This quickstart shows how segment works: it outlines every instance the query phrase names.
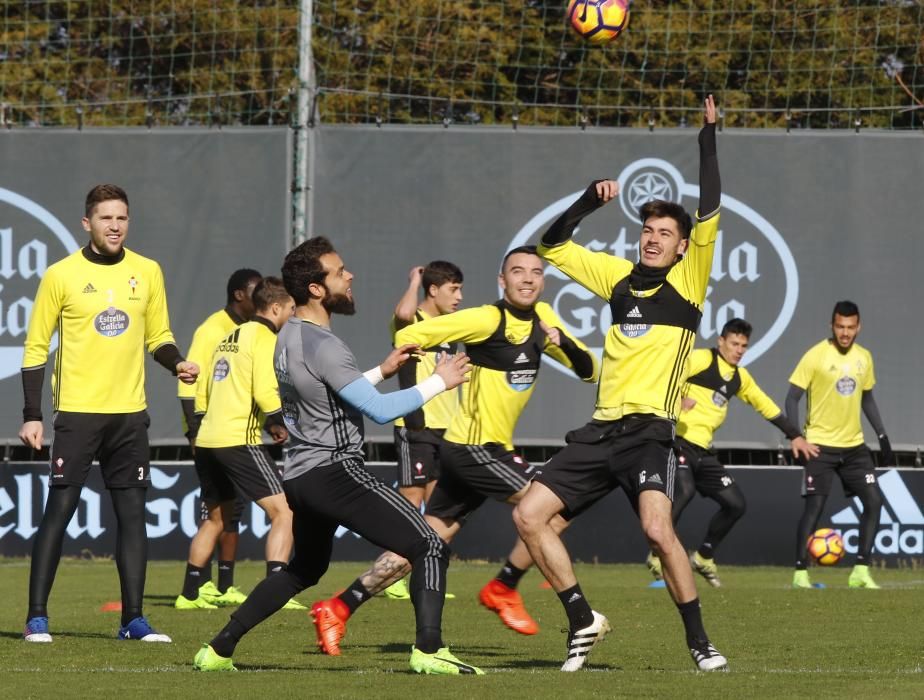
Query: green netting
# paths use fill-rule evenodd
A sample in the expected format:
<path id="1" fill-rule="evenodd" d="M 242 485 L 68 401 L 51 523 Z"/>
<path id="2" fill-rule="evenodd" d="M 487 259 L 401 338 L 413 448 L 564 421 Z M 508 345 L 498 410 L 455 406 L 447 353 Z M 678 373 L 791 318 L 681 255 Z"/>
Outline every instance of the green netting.
<path id="1" fill-rule="evenodd" d="M 674 126 L 697 119 L 705 92 L 717 94 L 729 126 L 852 127 L 858 119 L 864 127 L 918 128 L 924 116 L 924 2 L 913 0 L 862 2 L 806 0 L 635 2 L 629 28 L 608 46 L 589 45 L 564 25 L 566 0 L 312 0 L 312 10 L 313 100 L 315 118 L 327 123 L 433 123 Z M 268 124 L 293 122 L 299 50 L 299 1 L 295 0 L 179 0 L 48 2 L 4 2 L 0 22 L 0 117 L 12 125 Z"/>

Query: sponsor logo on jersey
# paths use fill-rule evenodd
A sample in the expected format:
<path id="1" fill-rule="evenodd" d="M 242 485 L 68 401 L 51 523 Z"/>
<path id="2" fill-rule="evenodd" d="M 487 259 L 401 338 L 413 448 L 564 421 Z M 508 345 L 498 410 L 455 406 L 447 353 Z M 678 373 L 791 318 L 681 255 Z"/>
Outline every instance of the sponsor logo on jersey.
<path id="1" fill-rule="evenodd" d="M 94 326 L 99 334 L 105 337 L 115 337 L 120 335 L 126 331 L 129 325 L 130 321 L 128 314 L 121 310 L 114 307 L 109 307 L 94 318 Z"/>
<path id="2" fill-rule="evenodd" d="M 525 353 L 521 352 L 515 360 L 514 362 L 515 364 L 519 364 L 528 363 L 529 359 Z"/>
<path id="3" fill-rule="evenodd" d="M 537 378 L 538 373 L 538 369 L 522 369 L 507 371 L 506 376 L 507 382 L 509 387 L 517 391 L 526 391 L 533 385 Z"/>
<path id="4" fill-rule="evenodd" d="M 0 379 L 18 375 L 22 364 L 24 342 L 38 286 L 51 261 L 56 261 L 77 250 L 79 245 L 65 226 L 50 212 L 36 202 L 16 192 L 0 187 Z M 58 348 L 58 339 L 56 334 L 52 337 L 49 354 Z"/>
<path id="5" fill-rule="evenodd" d="M 798 273 L 794 258 L 784 239 L 770 221 L 745 202 L 723 192 L 720 226 L 698 335 L 706 343 L 719 334 L 724 323 L 735 317 L 746 318 L 764 334 L 754 338 L 741 366 L 757 360 L 779 340 L 791 321 L 798 299 Z M 699 194 L 698 182 L 688 182 L 674 164 L 661 158 L 647 157 L 630 162 L 617 177 L 620 187 L 618 208 L 613 202 L 604 214 L 590 216 L 581 223 L 575 240 L 592 252 L 604 251 L 633 262 L 638 261 L 638 242 L 641 226 L 638 216 L 639 206 L 653 199 L 664 199 L 682 204 L 690 212 L 695 208 Z M 545 292 L 554 310 L 564 322 L 564 329 L 601 356 L 605 337 L 613 323 L 609 304 L 549 264 L 546 268 Z M 549 203 L 524 224 L 511 240 L 507 249 L 536 243 L 548 226 L 582 194 L 582 189 Z M 649 331 L 649 325 L 621 324 L 617 330 L 626 338 L 637 338 Z M 573 377 L 571 370 L 544 357 L 554 369 Z"/>
<path id="6" fill-rule="evenodd" d="M 213 370 L 213 381 L 219 382 L 225 379 L 230 373 L 230 364 L 226 359 L 222 357 L 216 363 Z"/>
<path id="7" fill-rule="evenodd" d="M 874 540 L 874 552 L 883 555 L 909 555 L 919 556 L 924 554 L 924 514 L 897 470 L 888 470 L 878 478 L 879 486 L 883 496 L 879 528 Z M 840 532 L 849 553 L 856 553 L 859 537 L 859 517 L 862 512 L 862 503 L 856 496 L 849 506 L 834 514 L 831 519 L 833 524 L 841 526 Z"/>
<path id="8" fill-rule="evenodd" d="M 835 386 L 838 393 L 844 396 L 850 396 L 856 391 L 857 382 L 852 377 L 846 376 L 838 379 Z"/>
<path id="9" fill-rule="evenodd" d="M 724 394 L 720 391 L 715 391 L 712 395 L 712 401 L 717 407 L 721 408 L 725 406 L 728 402 L 728 400 Z"/>
<path id="10" fill-rule="evenodd" d="M 91 284 L 93 283 L 89 283 L 84 287 L 83 292 L 84 294 L 95 293 L 97 292 L 96 288 Z"/>
<path id="11" fill-rule="evenodd" d="M 620 324 L 618 327 L 621 333 L 628 338 L 637 338 L 646 334 L 652 327 L 650 324 Z"/>

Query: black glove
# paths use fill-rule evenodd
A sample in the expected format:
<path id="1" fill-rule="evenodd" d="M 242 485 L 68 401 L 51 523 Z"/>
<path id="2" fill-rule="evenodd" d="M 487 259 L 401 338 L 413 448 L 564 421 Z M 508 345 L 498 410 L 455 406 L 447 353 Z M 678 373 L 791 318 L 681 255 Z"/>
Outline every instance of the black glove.
<path id="1" fill-rule="evenodd" d="M 878 436 L 880 448 L 880 466 L 884 467 L 893 466 L 897 466 L 895 458 L 890 441 L 887 435 L 883 434 Z"/>

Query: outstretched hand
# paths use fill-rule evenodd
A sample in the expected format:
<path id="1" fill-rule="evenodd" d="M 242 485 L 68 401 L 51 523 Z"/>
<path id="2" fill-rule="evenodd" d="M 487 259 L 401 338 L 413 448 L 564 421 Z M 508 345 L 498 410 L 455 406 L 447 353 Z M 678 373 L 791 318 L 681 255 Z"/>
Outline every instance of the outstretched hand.
<path id="1" fill-rule="evenodd" d="M 424 354 L 418 344 L 405 344 L 391 351 L 379 367 L 383 377 L 387 379 L 395 374 L 406 362 L 412 358 Z"/>
<path id="2" fill-rule="evenodd" d="M 704 124 L 715 124 L 717 120 L 717 113 L 713 95 L 709 94 L 705 99 L 704 108 Z"/>
<path id="3" fill-rule="evenodd" d="M 469 357 L 463 353 L 458 353 L 451 355 L 447 353 L 441 353 L 438 360 L 434 373 L 440 376 L 443 380 L 447 389 L 452 389 L 469 380 L 467 375 L 471 370 L 471 366 L 469 363 Z"/>

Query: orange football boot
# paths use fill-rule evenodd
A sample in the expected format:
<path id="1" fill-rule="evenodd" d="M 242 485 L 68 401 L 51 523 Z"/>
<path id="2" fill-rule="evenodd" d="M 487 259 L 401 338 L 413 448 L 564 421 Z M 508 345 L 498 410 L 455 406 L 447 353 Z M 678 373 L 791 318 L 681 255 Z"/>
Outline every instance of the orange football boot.
<path id="1" fill-rule="evenodd" d="M 479 600 L 482 605 L 498 614 L 504 624 L 511 629 L 523 635 L 535 635 L 539 630 L 538 624 L 531 617 L 525 609 L 521 596 L 517 590 L 510 588 L 496 579 L 492 579 L 481 590 L 479 594 Z"/>
<path id="2" fill-rule="evenodd" d="M 339 643 L 346 633 L 346 622 L 350 615 L 349 609 L 338 597 L 316 602 L 311 606 L 310 613 L 316 631 L 317 643 L 323 653 L 333 656 L 341 655 Z"/>

